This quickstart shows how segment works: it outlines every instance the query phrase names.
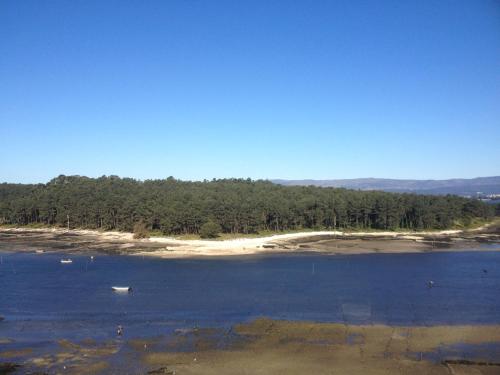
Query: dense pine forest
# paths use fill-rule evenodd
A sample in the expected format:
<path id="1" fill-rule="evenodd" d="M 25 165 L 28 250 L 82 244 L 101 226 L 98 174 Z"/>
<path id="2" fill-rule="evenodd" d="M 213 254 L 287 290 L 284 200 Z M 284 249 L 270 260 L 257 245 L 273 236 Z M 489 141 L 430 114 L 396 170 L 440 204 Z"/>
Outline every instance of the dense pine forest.
<path id="1" fill-rule="evenodd" d="M 218 224 L 223 233 L 253 233 L 265 230 L 280 231 L 306 228 L 325 229 L 383 229 L 387 230 L 406 229 L 440 229 L 469 224 L 475 218 L 491 218 L 494 214 L 494 208 L 479 201 L 455 196 L 436 196 L 388 193 L 375 191 L 357 191 L 333 188 L 290 186 L 280 186 L 267 181 L 256 181 L 240 179 L 229 179 L 198 182 L 187 182 L 173 179 L 137 181 L 133 179 L 113 176 L 96 178 L 62 175 L 45 184 L 0 184 L 0 223 L 6 224 L 25 225 L 36 223 L 72 227 L 131 231 L 136 223 L 142 222 L 151 230 L 159 230 L 166 234 L 197 234 L 206 222 Z"/>

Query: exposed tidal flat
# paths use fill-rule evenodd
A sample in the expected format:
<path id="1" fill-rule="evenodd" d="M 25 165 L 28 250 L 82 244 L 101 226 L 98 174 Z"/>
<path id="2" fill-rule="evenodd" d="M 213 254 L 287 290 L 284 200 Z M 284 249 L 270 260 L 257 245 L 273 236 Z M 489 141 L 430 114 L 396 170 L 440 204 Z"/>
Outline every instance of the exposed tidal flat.
<path id="1" fill-rule="evenodd" d="M 500 326 L 391 327 L 382 325 L 349 325 L 326 323 L 296 322 L 261 319 L 249 323 L 235 325 L 231 330 L 211 329 L 197 329 L 182 331 L 167 337 L 161 336 L 144 339 L 127 339 L 104 342 L 88 340 L 77 342 L 62 340 L 55 342 L 50 349 L 28 348 L 21 350 L 8 350 L 1 353 L 4 359 L 26 358 L 22 365 L 10 365 L 17 373 L 48 374 L 276 374 L 435 374 L 492 374 L 499 374 L 499 363 L 489 358 L 499 358 Z M 463 359 L 468 350 L 472 359 Z"/>
<path id="2" fill-rule="evenodd" d="M 132 233 L 122 232 L 51 228 L 12 228 L 0 227 L 0 250 L 31 252 L 38 250 L 82 254 L 99 253 L 148 256 L 166 258 L 185 258 L 238 256 L 260 254 L 306 252 L 318 252 L 326 254 L 408 253 L 412 252 L 453 251 L 481 249 L 481 244 L 496 243 L 500 242 L 500 222 L 496 220 L 479 228 L 473 229 L 433 231 L 372 231 L 368 232 L 354 231 L 311 231 L 263 236 L 256 236 L 219 240 L 182 239 L 170 237 L 152 237 L 145 239 L 135 239 Z"/>
<path id="3" fill-rule="evenodd" d="M 499 374 L 500 356 L 500 255 L 495 244 L 487 244 L 479 251 L 341 255 L 329 256 L 318 253 L 272 254 L 262 256 L 161 259 L 144 256 L 129 257 L 96 253 L 93 260 L 85 253 L 67 254 L 63 251 L 42 253 L 1 251 L 0 278 L 1 285 L 0 314 L 6 319 L 0 323 L 0 361 L 6 366 L 17 366 L 16 373 L 147 374 L 302 374 L 307 373 L 338 374 Z M 118 294 L 111 291 L 111 285 L 131 285 L 132 293 Z M 64 256 L 72 257 L 73 264 L 63 265 L 58 261 Z M 124 333 L 118 337 L 116 329 L 120 324 Z M 434 287 L 427 286 L 429 279 L 434 281 Z"/>

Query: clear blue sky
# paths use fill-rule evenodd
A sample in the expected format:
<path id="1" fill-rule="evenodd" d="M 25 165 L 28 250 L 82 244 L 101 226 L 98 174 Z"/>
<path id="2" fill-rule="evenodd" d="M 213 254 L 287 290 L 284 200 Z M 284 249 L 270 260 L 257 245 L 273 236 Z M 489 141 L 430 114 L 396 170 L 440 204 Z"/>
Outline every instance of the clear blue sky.
<path id="1" fill-rule="evenodd" d="M 0 0 L 0 182 L 44 182 L 60 174 L 100 175 L 113 174 L 143 179 L 173 176 L 183 179 L 233 177 L 315 179 L 369 177 L 414 178 L 440 178 L 500 175 L 500 2 L 492 0 L 338 1 L 233 1 L 186 0 L 182 1 L 73 1 L 34 1 Z"/>

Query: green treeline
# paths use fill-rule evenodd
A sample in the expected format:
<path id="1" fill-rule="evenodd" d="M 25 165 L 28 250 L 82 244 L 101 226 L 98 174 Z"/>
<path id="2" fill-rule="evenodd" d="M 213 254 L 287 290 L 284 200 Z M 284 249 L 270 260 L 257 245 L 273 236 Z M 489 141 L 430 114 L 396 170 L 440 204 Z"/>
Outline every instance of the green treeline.
<path id="1" fill-rule="evenodd" d="M 469 224 L 475 218 L 487 219 L 493 216 L 495 208 L 479 201 L 455 196 L 434 196 L 388 193 L 376 191 L 357 191 L 334 188 L 287 186 L 276 185 L 270 182 L 238 179 L 229 179 L 198 182 L 187 182 L 174 179 L 137 181 L 133 179 L 114 176 L 95 178 L 62 175 L 45 184 L 28 185 L 18 184 L 0 184 L 0 223 L 22 225 L 37 223 L 64 226 L 68 223 L 73 227 L 131 231 L 136 223 L 143 222 L 150 230 L 159 230 L 166 234 L 197 234 L 205 223 L 216 223 L 224 233 L 252 233 L 264 230 L 280 231 L 306 228 L 329 229 L 440 229 Z"/>

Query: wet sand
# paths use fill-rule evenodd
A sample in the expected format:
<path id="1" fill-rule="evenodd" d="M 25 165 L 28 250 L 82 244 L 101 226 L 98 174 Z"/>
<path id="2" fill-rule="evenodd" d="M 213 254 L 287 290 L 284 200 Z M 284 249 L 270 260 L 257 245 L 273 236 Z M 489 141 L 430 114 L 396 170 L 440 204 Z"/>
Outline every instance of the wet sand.
<path id="1" fill-rule="evenodd" d="M 15 228 L 15 229 L 0 228 L 0 250 L 15 251 L 56 251 L 68 253 L 90 253 L 102 252 L 112 254 L 140 255 L 167 258 L 227 256 L 278 253 L 304 252 L 311 251 L 333 254 L 401 253 L 454 250 L 454 251 L 477 249 L 481 243 L 500 243 L 500 224 L 496 222 L 491 225 L 474 230 L 453 230 L 430 232 L 347 232 L 329 231 L 294 233 L 254 238 L 245 238 L 221 241 L 213 240 L 182 240 L 166 237 L 154 237 L 136 241 L 131 233 L 111 232 L 103 232 L 87 230 L 42 229 Z"/>
<path id="2" fill-rule="evenodd" d="M 486 342 L 500 342 L 500 326 L 481 327 L 465 326 L 420 327 L 350 326 L 339 324 L 322 324 L 303 322 L 276 321 L 261 319 L 249 324 L 245 324 L 234 327 L 235 332 L 249 340 L 226 350 L 203 350 L 185 353 L 171 353 L 159 352 L 144 354 L 143 361 L 151 368 L 166 368 L 178 374 L 357 374 L 447 374 L 452 373 L 475 374 L 499 374 L 499 366 L 450 365 L 444 362 L 446 358 L 438 358 L 435 362 L 428 359 L 436 351 L 442 351 L 456 343 L 478 344 Z M 445 357 L 451 359 L 464 359 L 451 353 Z"/>
<path id="3" fill-rule="evenodd" d="M 172 336 L 138 339 L 124 337 L 111 342 L 97 343 L 90 340 L 78 343 L 72 343 L 64 340 L 55 343 L 52 349 L 44 352 L 36 348 L 25 348 L 16 352 L 5 348 L 0 350 L 0 359 L 20 365 L 19 370 L 47 373 L 96 374 L 228 374 L 390 374 L 480 374 L 491 375 L 500 373 L 500 326 L 446 326 L 424 327 L 393 327 L 381 325 L 351 325 L 323 323 L 279 321 L 266 319 L 259 319 L 250 323 L 237 325 L 228 331 L 213 329 L 192 329 L 180 330 Z M 493 358 L 484 354 L 467 354 L 467 349 L 456 344 L 462 344 L 471 347 L 487 344 L 495 348 Z"/>

